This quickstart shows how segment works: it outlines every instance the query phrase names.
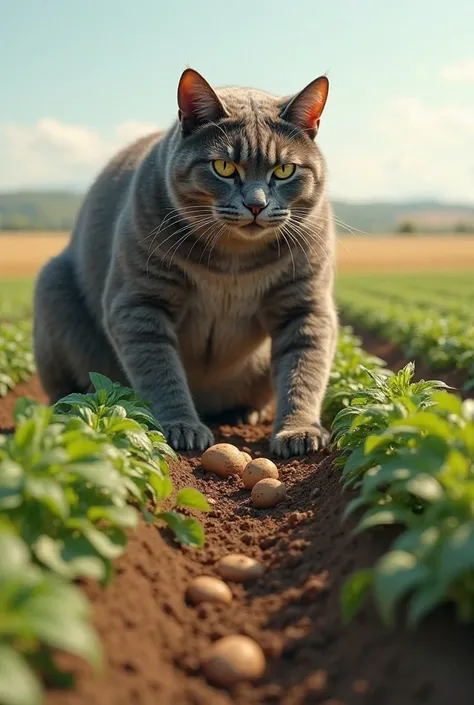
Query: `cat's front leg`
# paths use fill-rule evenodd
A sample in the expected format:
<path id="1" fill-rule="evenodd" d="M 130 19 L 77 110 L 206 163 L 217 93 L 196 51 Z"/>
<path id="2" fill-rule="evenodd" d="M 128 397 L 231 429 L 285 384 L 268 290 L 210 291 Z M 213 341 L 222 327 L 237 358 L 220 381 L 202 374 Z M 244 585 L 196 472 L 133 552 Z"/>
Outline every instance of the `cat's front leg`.
<path id="1" fill-rule="evenodd" d="M 273 316 L 272 345 L 272 365 L 277 405 L 275 422 L 271 442 L 272 453 L 284 458 L 305 455 L 316 451 L 328 443 L 329 435 L 321 423 L 321 408 L 328 381 L 333 358 L 337 331 L 337 317 L 330 297 L 324 297 L 323 301 L 306 302 L 300 307 L 295 299 L 294 305 L 283 308 L 283 318 L 278 315 Z"/>
<path id="2" fill-rule="evenodd" d="M 113 344 L 119 360 L 136 392 L 151 404 L 153 414 L 162 427 L 170 445 L 177 450 L 203 450 L 213 444 L 213 435 L 209 428 L 200 421 L 191 396 L 179 353 L 178 341 L 174 324 L 169 309 L 138 299 L 123 292 L 119 292 L 112 299 L 107 309 L 104 321 L 105 328 Z"/>

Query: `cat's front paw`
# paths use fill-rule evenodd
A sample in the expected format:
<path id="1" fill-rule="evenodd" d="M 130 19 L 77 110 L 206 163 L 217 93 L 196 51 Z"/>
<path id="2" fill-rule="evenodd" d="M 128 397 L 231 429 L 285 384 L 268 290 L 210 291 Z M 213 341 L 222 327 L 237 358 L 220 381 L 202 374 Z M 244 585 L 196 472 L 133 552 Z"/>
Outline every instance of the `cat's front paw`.
<path id="1" fill-rule="evenodd" d="M 284 427 L 273 435 L 270 444 L 271 451 L 276 455 L 285 459 L 294 456 L 304 456 L 315 452 L 326 446 L 329 441 L 330 435 L 328 431 L 318 424 L 310 424 L 306 425 L 297 425 Z"/>
<path id="2" fill-rule="evenodd" d="M 186 422 L 178 421 L 173 421 L 162 424 L 164 432 L 170 446 L 175 450 L 188 451 L 198 450 L 203 451 L 214 443 L 214 438 L 212 433 L 208 427 L 199 421 Z"/>

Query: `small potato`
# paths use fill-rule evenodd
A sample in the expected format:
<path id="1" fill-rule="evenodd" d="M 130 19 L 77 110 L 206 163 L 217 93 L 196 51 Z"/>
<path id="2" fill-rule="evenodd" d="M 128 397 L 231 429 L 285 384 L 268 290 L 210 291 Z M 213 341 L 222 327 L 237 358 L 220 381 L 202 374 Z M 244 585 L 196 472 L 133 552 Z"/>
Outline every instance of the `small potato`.
<path id="1" fill-rule="evenodd" d="M 215 567 L 222 578 L 233 582 L 244 582 L 248 580 L 256 579 L 262 576 L 264 572 L 264 567 L 256 560 L 248 556 L 241 554 L 229 554 L 219 560 Z"/>
<path id="2" fill-rule="evenodd" d="M 252 458 L 250 454 L 246 452 L 242 451 L 241 450 L 241 455 L 243 456 L 246 463 L 248 463 L 252 461 Z"/>
<path id="3" fill-rule="evenodd" d="M 245 467 L 245 461 L 239 449 L 230 444 L 222 443 L 209 447 L 202 456 L 201 461 L 203 469 L 209 472 L 213 472 L 221 477 L 228 477 L 235 474 L 241 475 Z"/>
<path id="4" fill-rule="evenodd" d="M 245 467 L 242 476 L 244 486 L 248 489 L 252 489 L 257 483 L 263 479 L 268 478 L 278 479 L 279 475 L 276 465 L 270 460 L 264 457 L 260 457 L 250 461 Z"/>
<path id="5" fill-rule="evenodd" d="M 286 498 L 286 488 L 283 483 L 276 479 L 271 478 L 267 478 L 259 481 L 252 489 L 251 498 L 255 507 L 260 508 L 270 508 L 275 506 Z"/>
<path id="6" fill-rule="evenodd" d="M 248 681 L 252 682 L 263 676 L 266 665 L 265 656 L 260 646 L 250 638 L 242 635 L 230 635 L 222 638 L 211 645 L 202 662 L 202 668 L 205 675 L 208 679 L 217 685 L 224 686 L 231 686 L 240 682 Z"/>
<path id="7" fill-rule="evenodd" d="M 229 587 L 223 581 L 211 576 L 199 576 L 192 581 L 188 587 L 186 594 L 188 598 L 192 603 L 197 604 L 204 602 L 208 602 L 224 604 L 229 604 L 232 600 L 232 593 Z"/>

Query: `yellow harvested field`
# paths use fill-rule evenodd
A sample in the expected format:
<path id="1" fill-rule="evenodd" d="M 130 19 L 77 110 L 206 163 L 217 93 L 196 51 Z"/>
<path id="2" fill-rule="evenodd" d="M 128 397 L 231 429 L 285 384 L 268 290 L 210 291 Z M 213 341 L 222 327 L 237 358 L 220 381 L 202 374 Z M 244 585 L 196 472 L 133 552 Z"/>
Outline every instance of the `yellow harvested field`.
<path id="1" fill-rule="evenodd" d="M 60 252 L 68 241 L 68 233 L 51 233 L 45 232 L 37 234 L 28 233 L 4 234 L 0 233 L 0 277 L 34 276 L 46 261 Z"/>
<path id="2" fill-rule="evenodd" d="M 456 235 L 442 236 L 359 236 L 343 237 L 338 240 L 338 267 L 341 272 L 402 272 L 430 270 L 474 269 L 474 235 L 460 236 Z"/>
<path id="3" fill-rule="evenodd" d="M 443 237 L 427 236 L 355 236 L 338 238 L 338 269 L 343 272 L 379 272 L 462 269 L 474 269 L 474 236 L 452 236 Z M 67 242 L 68 237 L 67 233 L 34 233 L 0 234 L 0 277 L 34 276 L 45 262 L 51 257 L 59 253 Z"/>

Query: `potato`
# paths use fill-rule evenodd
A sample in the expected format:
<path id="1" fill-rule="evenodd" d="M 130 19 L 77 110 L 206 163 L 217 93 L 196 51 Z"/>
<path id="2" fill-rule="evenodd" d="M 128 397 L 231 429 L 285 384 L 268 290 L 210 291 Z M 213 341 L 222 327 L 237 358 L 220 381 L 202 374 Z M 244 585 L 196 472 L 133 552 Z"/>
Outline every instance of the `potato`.
<path id="1" fill-rule="evenodd" d="M 258 508 L 270 508 L 275 506 L 286 498 L 286 488 L 283 483 L 276 479 L 270 478 L 266 478 L 255 484 L 252 490 L 251 497 L 254 506 Z"/>
<path id="2" fill-rule="evenodd" d="M 229 686 L 245 681 L 254 681 L 263 676 L 266 665 L 265 656 L 260 646 L 250 638 L 242 635 L 230 635 L 222 638 L 211 645 L 202 662 L 202 668 L 206 677 L 216 685 Z"/>
<path id="3" fill-rule="evenodd" d="M 261 479 L 269 478 L 278 479 L 279 475 L 276 465 L 270 460 L 264 457 L 260 457 L 250 461 L 245 467 L 242 475 L 243 483 L 247 489 L 252 489 Z"/>
<path id="4" fill-rule="evenodd" d="M 220 576 L 225 580 L 236 582 L 243 582 L 261 577 L 264 572 L 264 567 L 256 560 L 248 556 L 241 554 L 229 554 L 218 561 L 216 568 Z"/>
<path id="5" fill-rule="evenodd" d="M 186 594 L 188 598 L 192 603 L 197 604 L 204 602 L 208 602 L 225 604 L 229 604 L 232 600 L 232 593 L 229 587 L 223 581 L 211 576 L 199 576 L 192 581 L 188 587 Z"/>
<path id="6" fill-rule="evenodd" d="M 241 450 L 241 455 L 243 456 L 246 463 L 248 463 L 252 461 L 252 458 L 250 454 L 246 452 L 242 451 Z"/>
<path id="7" fill-rule="evenodd" d="M 213 472 L 221 477 L 228 477 L 235 474 L 241 475 L 245 467 L 245 460 L 238 448 L 230 444 L 225 443 L 221 443 L 210 447 L 202 454 L 201 463 L 203 469 L 209 472 Z"/>

